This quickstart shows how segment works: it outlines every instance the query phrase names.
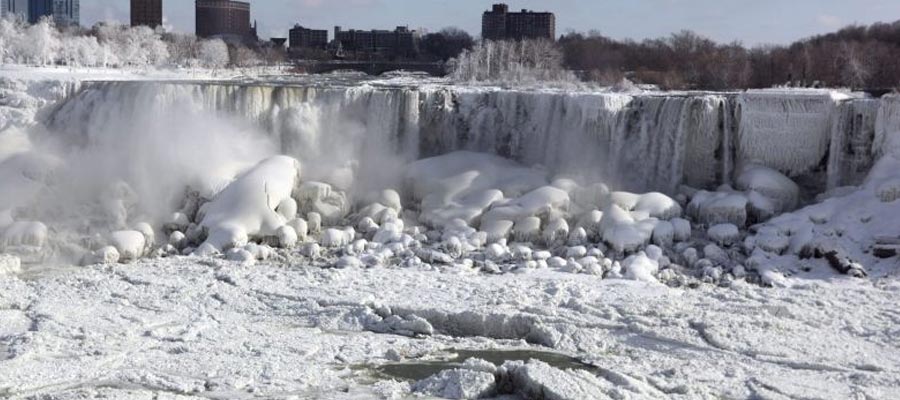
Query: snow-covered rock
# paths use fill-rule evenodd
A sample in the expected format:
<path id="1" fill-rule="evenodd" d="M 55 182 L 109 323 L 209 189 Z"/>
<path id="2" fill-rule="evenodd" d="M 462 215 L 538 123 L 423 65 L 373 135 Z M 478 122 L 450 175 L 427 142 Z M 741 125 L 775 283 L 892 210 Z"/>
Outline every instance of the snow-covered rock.
<path id="1" fill-rule="evenodd" d="M 774 214 L 778 214 L 796 209 L 799 204 L 800 198 L 800 188 L 788 177 L 773 169 L 764 166 L 751 164 L 742 169 L 735 180 L 736 188 L 743 191 L 750 192 L 755 192 L 771 200 L 774 206 Z"/>
<path id="2" fill-rule="evenodd" d="M 134 261 L 144 256 L 146 252 L 146 242 L 145 237 L 141 232 L 135 231 L 119 231 L 111 233 L 109 239 L 109 244 L 117 250 L 120 256 L 119 261 L 126 263 Z"/>
<path id="3" fill-rule="evenodd" d="M 647 212 L 650 217 L 662 220 L 668 220 L 682 216 L 682 208 L 675 200 L 661 193 L 654 193 L 642 194 L 639 198 L 632 211 Z"/>
<path id="4" fill-rule="evenodd" d="M 748 200 L 746 196 L 740 193 L 730 192 L 710 192 L 702 191 L 695 194 L 688 207 L 688 212 L 694 219 L 703 224 L 712 225 L 729 223 L 739 227 L 744 227 L 747 223 L 747 210 Z"/>
<path id="5" fill-rule="evenodd" d="M 740 238 L 740 233 L 738 227 L 732 224 L 719 224 L 710 227 L 707 232 L 708 237 L 721 246 L 728 246 L 737 242 Z"/>
<path id="6" fill-rule="evenodd" d="M 0 248 L 6 248 L 24 246 L 40 248 L 44 246 L 48 239 L 48 230 L 47 226 L 40 222 L 28 221 L 17 221 L 7 227 L 0 236 Z"/>
<path id="7" fill-rule="evenodd" d="M 221 192 L 210 202 L 201 207 L 201 225 L 208 229 L 209 233 L 206 243 L 220 250 L 244 246 L 251 238 L 271 236 L 275 235 L 277 230 L 289 221 L 275 210 L 280 204 L 291 196 L 300 178 L 300 163 L 295 159 L 284 156 L 276 156 L 263 161 L 239 177 Z"/>

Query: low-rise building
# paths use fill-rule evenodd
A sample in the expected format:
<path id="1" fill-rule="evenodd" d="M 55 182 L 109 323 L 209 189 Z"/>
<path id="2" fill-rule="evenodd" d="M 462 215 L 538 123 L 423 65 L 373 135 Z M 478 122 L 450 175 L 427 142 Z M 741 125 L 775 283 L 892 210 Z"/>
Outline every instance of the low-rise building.
<path id="1" fill-rule="evenodd" d="M 401 26 L 392 31 L 386 30 L 355 30 L 353 29 L 345 31 L 339 26 L 334 29 L 334 43 L 339 46 L 343 51 L 358 52 L 375 53 L 399 56 L 406 56 L 415 54 L 419 36 L 417 32 L 406 27 Z"/>
<path id="2" fill-rule="evenodd" d="M 494 4 L 492 10 L 484 12 L 482 22 L 482 38 L 488 40 L 506 40 L 539 39 L 555 40 L 556 30 L 556 19 L 554 14 L 549 12 L 537 12 L 523 9 L 519 12 L 510 12 L 507 4 Z"/>
<path id="3" fill-rule="evenodd" d="M 325 49 L 328 44 L 328 30 L 323 30 L 309 29 L 297 24 L 289 32 L 289 47 L 292 49 Z"/>

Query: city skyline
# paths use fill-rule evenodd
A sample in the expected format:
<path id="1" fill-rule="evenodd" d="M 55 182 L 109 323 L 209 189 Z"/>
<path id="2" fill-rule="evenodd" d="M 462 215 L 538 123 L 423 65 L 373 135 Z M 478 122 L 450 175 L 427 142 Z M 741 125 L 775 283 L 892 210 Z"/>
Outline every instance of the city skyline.
<path id="1" fill-rule="evenodd" d="M 892 0 L 855 0 L 851 3 L 840 0 L 798 0 L 790 2 L 779 0 L 762 0 L 752 3 L 736 0 L 642 0 L 612 0 L 602 3 L 585 0 L 563 0 L 552 2 L 534 0 L 508 1 L 511 10 L 527 9 L 554 12 L 557 16 L 557 33 L 561 35 L 572 30 L 584 32 L 596 30 L 607 36 L 619 39 L 630 38 L 638 40 L 665 36 L 683 29 L 689 29 L 721 42 L 740 41 L 749 45 L 773 43 L 782 44 L 817 34 L 826 33 L 853 23 L 893 22 L 900 19 L 900 2 Z M 477 37 L 480 33 L 481 14 L 498 1 L 466 0 L 436 0 L 425 2 L 414 0 L 259 0 L 251 2 L 253 9 L 252 18 L 259 22 L 261 37 L 286 37 L 289 29 L 298 23 L 311 28 L 330 29 L 336 25 L 366 29 L 390 29 L 402 25 L 415 29 L 424 28 L 432 32 L 448 26 L 460 27 Z M 129 2 L 122 0 L 82 0 L 82 24 L 89 26 L 100 21 L 116 21 L 128 24 L 129 18 Z M 194 1 L 168 1 L 165 7 L 165 24 L 179 32 L 194 32 Z"/>

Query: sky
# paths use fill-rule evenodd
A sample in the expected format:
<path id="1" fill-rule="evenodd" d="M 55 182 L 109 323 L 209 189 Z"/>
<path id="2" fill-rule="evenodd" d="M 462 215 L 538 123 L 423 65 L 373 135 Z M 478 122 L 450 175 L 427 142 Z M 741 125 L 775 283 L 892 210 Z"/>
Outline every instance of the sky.
<path id="1" fill-rule="evenodd" d="M 900 0 L 508 0 L 509 8 L 556 12 L 558 35 L 570 31 L 598 31 L 609 37 L 640 39 L 662 37 L 686 28 L 721 42 L 739 41 L 748 45 L 789 43 L 795 40 L 832 31 L 849 24 L 868 24 L 879 21 L 890 22 L 900 20 Z M 286 37 L 288 29 L 296 23 L 312 28 L 332 30 L 335 25 L 358 29 L 390 29 L 399 26 L 435 31 L 448 26 L 455 26 L 480 36 L 481 13 L 499 0 L 251 0 L 253 18 L 259 22 L 260 37 Z M 81 24 L 89 26 L 100 21 L 129 21 L 129 0 L 81 0 Z M 177 31 L 194 32 L 194 0 L 163 0 L 166 25 Z"/>

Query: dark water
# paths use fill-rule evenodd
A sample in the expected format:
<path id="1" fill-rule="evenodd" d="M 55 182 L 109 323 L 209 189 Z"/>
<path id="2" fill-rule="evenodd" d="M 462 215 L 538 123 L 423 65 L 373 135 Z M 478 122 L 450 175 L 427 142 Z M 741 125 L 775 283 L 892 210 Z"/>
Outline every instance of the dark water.
<path id="1" fill-rule="evenodd" d="M 458 368 L 467 360 L 471 358 L 478 358 L 489 362 L 499 367 L 508 361 L 521 361 L 538 360 L 546 363 L 556 368 L 565 370 L 572 369 L 594 371 L 596 368 L 575 358 L 557 353 L 526 350 L 451 350 L 453 357 L 449 359 L 437 361 L 407 362 L 382 365 L 374 368 L 377 373 L 389 378 L 411 381 L 418 381 L 427 378 L 444 370 Z"/>

